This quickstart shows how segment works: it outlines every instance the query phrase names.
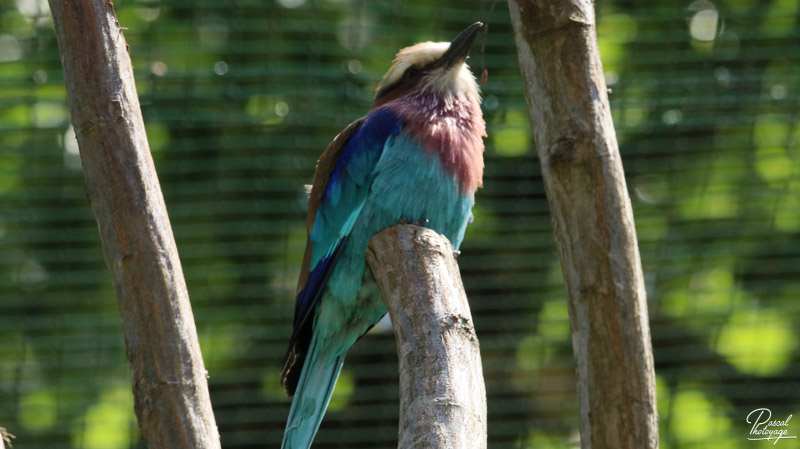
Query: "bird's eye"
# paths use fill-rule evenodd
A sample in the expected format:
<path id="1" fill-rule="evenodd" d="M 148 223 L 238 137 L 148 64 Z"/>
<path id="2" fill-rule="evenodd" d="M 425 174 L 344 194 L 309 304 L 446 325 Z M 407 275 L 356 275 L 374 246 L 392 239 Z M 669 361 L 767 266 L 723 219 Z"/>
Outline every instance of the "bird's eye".
<path id="1" fill-rule="evenodd" d="M 417 79 L 421 76 L 421 72 L 418 68 L 414 67 L 410 67 L 410 68 L 406 70 L 403 76 L 404 80 L 408 81 L 412 81 Z"/>

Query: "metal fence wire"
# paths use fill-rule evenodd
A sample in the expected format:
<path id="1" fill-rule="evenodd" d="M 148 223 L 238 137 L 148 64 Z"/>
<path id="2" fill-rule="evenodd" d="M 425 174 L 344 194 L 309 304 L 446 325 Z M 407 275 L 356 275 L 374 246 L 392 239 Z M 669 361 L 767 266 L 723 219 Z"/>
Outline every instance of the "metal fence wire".
<path id="1" fill-rule="evenodd" d="M 150 143 L 182 259 L 206 365 L 223 448 L 278 447 L 290 402 L 279 386 L 280 363 L 291 329 L 294 290 L 305 243 L 303 183 L 309 183 L 317 157 L 337 132 L 370 109 L 373 89 L 398 49 L 422 40 L 449 40 L 475 19 L 490 25 L 482 53 L 478 44 L 469 59 L 475 73 L 488 69 L 483 108 L 488 127 L 485 178 L 459 260 L 481 346 L 489 406 L 489 448 L 578 448 L 578 412 L 565 292 L 526 106 L 506 3 L 493 0 L 394 1 L 382 0 L 124 0 L 114 5 L 128 41 Z M 750 448 L 765 442 L 750 441 L 747 414 L 766 406 L 777 420 L 800 411 L 798 327 L 800 280 L 800 64 L 798 0 L 600 0 L 596 6 L 600 49 L 638 231 L 652 325 L 662 448 Z M 133 412 L 129 370 L 114 293 L 101 253 L 98 231 L 84 192 L 77 144 L 70 124 L 57 45 L 46 0 L 0 0 L 0 424 L 16 436 L 17 448 L 144 449 Z M 397 444 L 398 388 L 396 353 L 391 330 L 379 325 L 350 352 L 314 448 L 393 448 Z M 800 424 L 789 421 L 789 435 L 800 435 Z"/>

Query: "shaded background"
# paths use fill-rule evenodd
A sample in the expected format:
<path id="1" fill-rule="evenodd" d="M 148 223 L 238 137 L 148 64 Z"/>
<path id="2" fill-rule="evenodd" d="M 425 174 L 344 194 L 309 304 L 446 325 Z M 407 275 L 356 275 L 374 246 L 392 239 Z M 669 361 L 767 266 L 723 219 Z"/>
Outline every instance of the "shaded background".
<path id="1" fill-rule="evenodd" d="M 294 289 L 304 245 L 304 183 L 309 182 L 317 156 L 338 131 L 369 109 L 374 86 L 399 48 L 423 40 L 449 40 L 475 19 L 490 24 L 488 38 L 478 38 L 470 62 L 477 74 L 484 65 L 490 71 L 483 107 L 488 127 L 485 179 L 459 261 L 481 344 L 489 404 L 489 448 L 577 448 L 577 404 L 565 294 L 535 149 L 533 145 L 506 3 L 489 1 L 243 0 L 120 0 L 115 6 L 129 44 L 149 138 L 181 256 L 210 381 L 213 404 L 224 448 L 278 447 L 289 403 L 279 387 L 279 367 L 290 331 Z M 800 280 L 800 129 L 797 0 L 600 1 L 597 6 L 599 42 L 637 226 L 648 293 L 656 367 L 662 448 L 749 448 L 761 443 L 748 441 L 747 413 L 758 407 L 770 407 L 777 419 L 800 411 L 798 328 Z M 143 449 L 132 408 L 130 377 L 111 279 L 103 262 L 97 229 L 85 194 L 77 145 L 70 125 L 56 41 L 46 0 L 0 0 L 0 424 L 16 435 L 19 448 Z M 349 356 L 314 448 L 396 448 L 398 395 L 396 355 L 391 331 L 383 327 L 358 343 Z M 800 435 L 800 424 L 789 424 L 789 435 Z"/>

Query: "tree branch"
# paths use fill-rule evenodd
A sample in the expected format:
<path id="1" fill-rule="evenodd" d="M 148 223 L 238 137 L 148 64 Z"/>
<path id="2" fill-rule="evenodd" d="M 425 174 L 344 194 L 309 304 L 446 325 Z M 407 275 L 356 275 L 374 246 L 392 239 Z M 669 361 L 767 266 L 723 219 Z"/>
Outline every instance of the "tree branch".
<path id="1" fill-rule="evenodd" d="M 645 290 L 632 212 L 612 121 L 597 43 L 592 2 L 588 0 L 508 0 L 527 98 L 567 289 L 580 404 L 582 448 L 657 448 L 658 440 L 655 383 Z"/>
<path id="2" fill-rule="evenodd" d="M 11 434 L 4 428 L 0 426 L 0 449 L 4 449 L 6 446 L 11 449 L 13 446 L 10 439 L 15 438 L 15 436 Z"/>
<path id="3" fill-rule="evenodd" d="M 97 219 L 106 262 L 111 272 L 123 324 L 128 355 L 132 368 L 135 409 L 143 436 L 151 449 L 220 448 L 219 437 L 210 403 L 206 376 L 181 266 L 146 136 L 126 44 L 111 4 L 108 0 L 49 0 L 61 54 L 73 125 L 78 139 L 87 192 Z"/>
<path id="4" fill-rule="evenodd" d="M 478 341 L 457 264 L 449 241 L 432 230 L 412 225 L 399 225 L 383 231 L 372 238 L 367 253 L 367 260 L 381 291 L 392 321 L 398 350 L 400 377 L 400 406 L 399 449 L 486 449 L 486 399 Z"/>

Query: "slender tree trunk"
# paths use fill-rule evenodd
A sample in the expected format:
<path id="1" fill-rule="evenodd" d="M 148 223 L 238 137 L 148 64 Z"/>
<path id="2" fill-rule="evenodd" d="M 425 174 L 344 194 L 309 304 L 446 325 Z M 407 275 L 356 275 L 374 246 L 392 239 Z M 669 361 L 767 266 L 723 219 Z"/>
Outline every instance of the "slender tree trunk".
<path id="1" fill-rule="evenodd" d="M 474 330 L 471 314 L 451 245 L 446 238 L 429 229 L 411 225 L 399 225 L 383 231 L 371 239 L 367 254 L 367 259 L 381 291 L 392 321 L 398 351 L 400 375 L 400 406 L 399 449 L 486 449 L 486 400 L 478 340 Z"/>
<path id="2" fill-rule="evenodd" d="M 607 92 L 597 45 L 593 3 L 589 0 L 508 0 L 527 98 L 567 289 L 580 404 L 581 447 L 587 449 L 644 449 L 658 447 L 657 419 L 653 362 L 645 291 L 632 211 L 608 103 Z"/>
<path id="3" fill-rule="evenodd" d="M 220 448 L 219 437 L 210 403 L 206 375 L 181 266 L 145 133 L 126 43 L 111 3 L 106 0 L 50 0 L 65 77 L 73 125 L 78 139 L 87 192 L 98 223 L 106 262 L 111 272 L 123 324 L 128 357 L 132 367 L 135 410 L 143 436 L 151 449 Z"/>

